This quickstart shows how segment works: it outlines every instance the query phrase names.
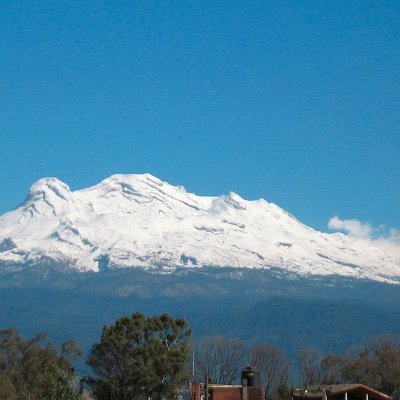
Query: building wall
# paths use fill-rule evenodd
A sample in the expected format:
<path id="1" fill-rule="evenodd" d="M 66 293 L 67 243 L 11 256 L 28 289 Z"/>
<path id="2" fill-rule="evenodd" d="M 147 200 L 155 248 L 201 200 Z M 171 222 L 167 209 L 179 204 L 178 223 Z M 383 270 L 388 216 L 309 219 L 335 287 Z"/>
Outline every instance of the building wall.
<path id="1" fill-rule="evenodd" d="M 241 388 L 226 388 L 222 389 L 214 389 L 210 390 L 210 400 L 241 400 Z"/>
<path id="2" fill-rule="evenodd" d="M 264 400 L 264 393 L 262 387 L 237 387 L 235 388 L 214 388 L 210 390 L 210 400 Z"/>

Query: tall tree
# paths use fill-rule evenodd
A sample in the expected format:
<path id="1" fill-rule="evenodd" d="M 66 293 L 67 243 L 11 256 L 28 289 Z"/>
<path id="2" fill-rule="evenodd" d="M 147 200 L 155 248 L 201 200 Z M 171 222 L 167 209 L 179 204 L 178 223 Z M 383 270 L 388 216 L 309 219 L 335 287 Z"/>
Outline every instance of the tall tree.
<path id="1" fill-rule="evenodd" d="M 228 338 L 221 336 L 215 337 L 205 337 L 199 342 L 195 348 L 195 357 L 198 373 L 198 378 L 203 379 L 212 379 L 214 382 L 222 384 L 233 384 L 237 379 L 244 360 L 245 352 L 245 346 L 242 340 L 235 338 Z"/>
<path id="2" fill-rule="evenodd" d="M 300 369 L 302 376 L 303 381 L 303 385 L 306 387 L 314 385 L 321 383 L 321 360 L 322 356 L 318 350 L 312 347 L 307 347 L 300 350 L 298 354 L 298 360 L 300 365 Z"/>
<path id="3" fill-rule="evenodd" d="M 258 344 L 251 349 L 251 363 L 258 371 L 260 379 L 260 383 L 264 386 L 265 394 L 267 398 L 271 397 L 278 389 L 286 386 L 288 378 L 289 367 L 287 359 L 279 349 L 273 346 L 261 344 Z"/>
<path id="4" fill-rule="evenodd" d="M 190 350 L 190 340 L 191 332 L 186 322 L 181 319 L 176 319 L 166 314 L 149 318 L 140 313 L 135 313 L 131 316 L 119 318 L 113 326 L 104 326 L 100 341 L 93 346 L 88 362 L 96 375 L 87 378 L 86 382 L 91 386 L 97 399 L 148 399 L 159 400 L 165 398 L 172 398 L 176 393 L 178 384 L 185 376 L 186 359 Z"/>
<path id="5" fill-rule="evenodd" d="M 48 396 L 51 390 L 52 377 L 55 377 L 58 373 L 58 395 L 63 391 L 68 390 L 68 397 L 57 396 L 58 399 L 68 398 L 70 400 L 77 399 L 79 395 L 75 387 L 73 370 L 71 366 L 71 362 L 75 357 L 79 357 L 81 353 L 79 349 L 73 341 L 69 341 L 64 343 L 59 350 L 47 340 L 46 334 L 40 333 L 34 337 L 26 340 L 13 328 L 0 330 L 0 399 L 10 399 L 14 398 L 36 400 L 51 399 Z"/>
<path id="6" fill-rule="evenodd" d="M 320 383 L 325 384 L 337 384 L 342 383 L 344 379 L 343 376 L 343 371 L 346 364 L 346 360 L 343 356 L 332 354 L 326 354 L 322 359 L 320 363 Z"/>

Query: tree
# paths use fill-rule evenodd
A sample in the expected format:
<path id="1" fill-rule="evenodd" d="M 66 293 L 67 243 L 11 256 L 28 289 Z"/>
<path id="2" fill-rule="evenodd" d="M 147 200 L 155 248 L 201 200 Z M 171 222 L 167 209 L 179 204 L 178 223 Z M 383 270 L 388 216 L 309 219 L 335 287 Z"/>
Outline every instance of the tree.
<path id="1" fill-rule="evenodd" d="M 320 363 L 320 383 L 325 384 L 338 384 L 343 382 L 343 370 L 346 362 L 345 358 L 339 355 L 329 354 L 323 357 Z"/>
<path id="2" fill-rule="evenodd" d="M 305 386 L 321 384 L 350 383 L 360 383 L 365 384 L 391 396 L 396 400 L 400 400 L 400 336 L 381 335 L 373 338 L 368 341 L 361 346 L 354 347 L 348 351 L 346 356 L 342 356 L 329 354 L 323 357 L 315 349 L 309 348 L 303 349 L 299 354 L 299 358 L 301 369 L 303 376 L 303 383 Z"/>
<path id="3" fill-rule="evenodd" d="M 280 387 L 281 391 L 287 384 L 289 368 L 288 363 L 283 353 L 275 347 L 262 344 L 258 344 L 251 349 L 251 359 L 250 363 L 257 369 L 260 377 L 260 383 L 264 386 L 265 394 L 267 398 L 271 397 Z"/>
<path id="4" fill-rule="evenodd" d="M 306 387 L 314 385 L 321 383 L 321 355 L 317 349 L 311 347 L 307 347 L 300 350 L 298 354 L 298 359 L 303 380 L 303 385 Z"/>
<path id="5" fill-rule="evenodd" d="M 11 399 L 15 397 L 17 393 L 17 390 L 7 373 L 3 372 L 5 371 L 0 371 L 0 399 Z"/>
<path id="6" fill-rule="evenodd" d="M 13 399 L 13 398 L 34 400 L 45 399 L 49 390 L 49 383 L 56 373 L 63 374 L 58 380 L 58 387 L 63 388 L 69 388 L 70 397 L 56 397 L 59 399 L 73 399 L 78 398 L 78 393 L 74 384 L 74 374 L 71 365 L 72 359 L 80 355 L 80 350 L 73 341 L 68 341 L 63 344 L 59 350 L 51 343 L 47 339 L 46 334 L 40 333 L 30 339 L 26 340 L 13 328 L 0 330 L 0 399 Z"/>
<path id="7" fill-rule="evenodd" d="M 199 379 L 212 379 L 214 382 L 222 384 L 231 384 L 235 383 L 242 365 L 245 354 L 245 346 L 242 340 L 235 338 L 228 338 L 221 336 L 215 337 L 205 337 L 199 342 L 195 349 L 195 358 L 197 366 L 200 371 Z"/>
<path id="8" fill-rule="evenodd" d="M 51 373 L 47 375 L 47 383 L 43 392 L 42 400 L 76 400 L 80 398 L 80 396 L 77 391 L 75 387 L 74 382 L 71 378 L 66 371 L 60 368 L 55 368 Z"/>
<path id="9" fill-rule="evenodd" d="M 348 381 L 363 383 L 371 386 L 397 399 L 400 399 L 400 337 L 382 335 L 373 338 L 369 341 L 360 349 L 349 354 L 343 369 L 343 376 Z"/>
<path id="10" fill-rule="evenodd" d="M 96 376 L 89 376 L 85 380 L 92 388 L 93 392 L 97 399 L 148 399 L 159 400 L 165 398 L 171 398 L 176 394 L 177 386 L 185 376 L 185 370 L 186 360 L 190 350 L 190 341 L 191 331 L 184 319 L 175 319 L 169 315 L 165 314 L 148 318 L 137 312 L 131 316 L 119 318 L 113 326 L 104 326 L 100 341 L 94 344 L 88 362 Z"/>
<path id="11" fill-rule="evenodd" d="M 289 386 L 285 384 L 286 385 L 280 385 L 269 398 L 271 400 L 286 400 L 291 398 L 291 396 L 292 388 Z"/>

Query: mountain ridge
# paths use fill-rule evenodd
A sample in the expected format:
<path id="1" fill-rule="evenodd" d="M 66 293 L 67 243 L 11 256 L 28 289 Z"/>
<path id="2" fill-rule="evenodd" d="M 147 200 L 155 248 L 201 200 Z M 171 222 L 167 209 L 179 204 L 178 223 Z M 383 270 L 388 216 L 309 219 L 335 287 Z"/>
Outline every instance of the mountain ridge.
<path id="1" fill-rule="evenodd" d="M 24 202 L 18 207 L 0 217 L 0 268 L 14 269 L 44 263 L 57 264 L 62 269 L 69 269 L 81 272 L 118 268 L 140 268 L 156 270 L 161 273 L 172 273 L 178 267 L 200 268 L 204 266 L 279 269 L 286 273 L 304 276 L 323 275 L 336 275 L 394 283 L 400 283 L 400 261 L 368 241 L 352 238 L 341 233 L 323 233 L 306 226 L 280 207 L 263 199 L 248 201 L 233 192 L 220 196 L 198 196 L 188 192 L 181 186 L 173 186 L 149 174 L 136 175 L 118 174 L 105 179 L 98 184 L 82 190 L 71 191 L 68 185 L 55 178 L 43 178 L 33 184 Z"/>

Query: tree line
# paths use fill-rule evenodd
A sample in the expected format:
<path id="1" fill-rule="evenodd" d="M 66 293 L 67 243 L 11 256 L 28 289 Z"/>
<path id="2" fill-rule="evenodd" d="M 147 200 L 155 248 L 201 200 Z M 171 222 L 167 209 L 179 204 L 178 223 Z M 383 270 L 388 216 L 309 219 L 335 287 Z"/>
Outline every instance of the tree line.
<path id="1" fill-rule="evenodd" d="M 298 358 L 303 380 L 302 384 L 306 387 L 322 384 L 355 383 L 363 383 L 391 396 L 396 400 L 400 399 L 400 336 L 380 335 L 369 340 L 360 346 L 353 346 L 343 355 L 329 354 L 323 355 L 317 350 L 313 348 L 304 348 L 298 353 Z"/>
<path id="2" fill-rule="evenodd" d="M 241 369 L 249 363 L 256 368 L 267 399 L 281 400 L 290 398 L 289 361 L 279 348 L 266 344 L 256 344 L 249 349 L 242 339 L 219 336 L 203 338 L 196 343 L 192 343 L 190 328 L 185 320 L 172 318 L 168 313 L 148 318 L 139 312 L 120 318 L 112 325 L 104 327 L 99 341 L 93 345 L 87 360 L 92 372 L 86 376 L 77 378 L 72 364 L 83 354 L 73 340 L 69 340 L 56 347 L 50 342 L 45 334 L 41 333 L 26 340 L 13 328 L 0 330 L 0 399 L 17 400 L 79 400 L 88 397 L 103 400 L 151 399 L 158 400 L 175 398 L 180 384 L 185 381 L 212 382 L 224 384 L 238 383 Z M 345 355 L 321 354 L 318 350 L 309 347 L 299 350 L 297 357 L 303 387 L 341 383 L 362 383 L 373 387 L 400 400 L 400 338 L 392 336 L 378 336 L 360 346 L 349 349 Z"/>

